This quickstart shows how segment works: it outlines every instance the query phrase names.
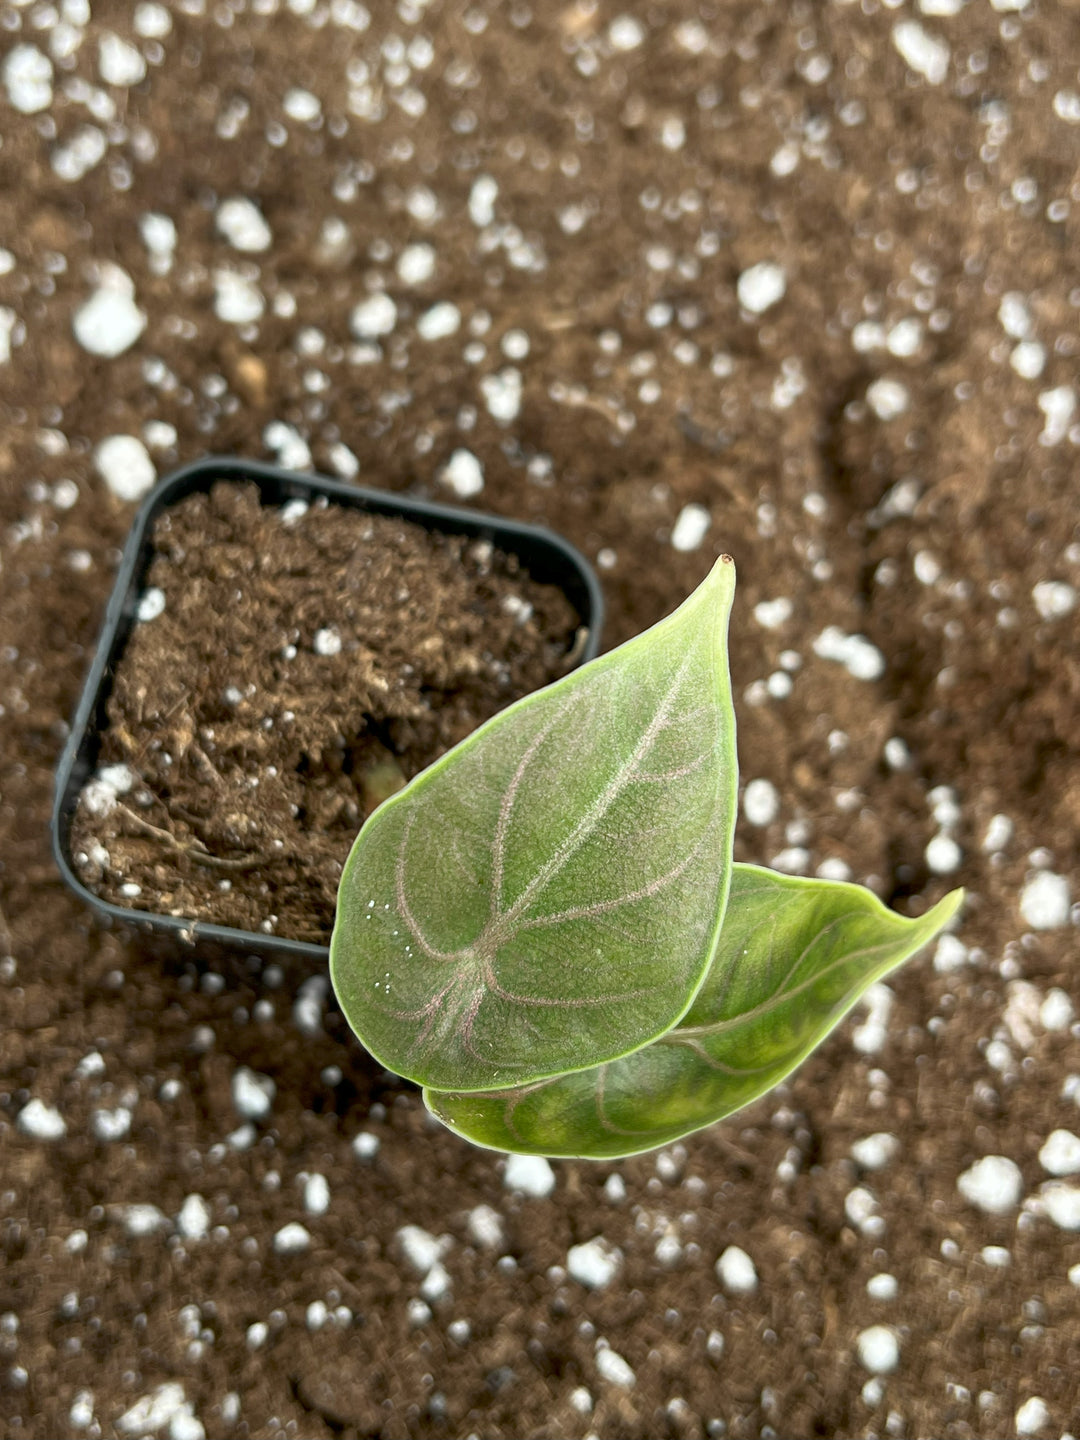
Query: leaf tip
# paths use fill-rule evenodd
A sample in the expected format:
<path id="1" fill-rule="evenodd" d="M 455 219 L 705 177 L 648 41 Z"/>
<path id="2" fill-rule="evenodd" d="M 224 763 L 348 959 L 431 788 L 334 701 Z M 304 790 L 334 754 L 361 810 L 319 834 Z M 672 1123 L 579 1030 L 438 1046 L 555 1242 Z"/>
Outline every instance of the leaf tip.
<path id="1" fill-rule="evenodd" d="M 724 553 L 717 557 L 711 569 L 699 588 L 699 593 L 709 593 L 716 597 L 721 597 L 729 606 L 733 596 L 736 579 L 735 561 L 731 555 Z"/>
<path id="2" fill-rule="evenodd" d="M 924 918 L 932 922 L 935 933 L 946 926 L 960 911 L 966 899 L 966 890 L 962 887 L 958 887 L 950 891 L 927 912 Z"/>

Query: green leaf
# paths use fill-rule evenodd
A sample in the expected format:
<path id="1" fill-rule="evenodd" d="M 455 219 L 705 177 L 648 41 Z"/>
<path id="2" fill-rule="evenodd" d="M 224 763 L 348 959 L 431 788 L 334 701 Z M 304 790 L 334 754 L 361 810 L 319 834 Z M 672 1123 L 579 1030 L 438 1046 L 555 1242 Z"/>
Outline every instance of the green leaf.
<path id="1" fill-rule="evenodd" d="M 669 1143 L 732 1113 L 774 1087 L 823 1040 L 868 988 L 913 955 L 940 931 L 960 906 L 964 892 L 954 890 L 925 915 L 911 921 L 889 911 L 866 888 L 850 884 L 790 877 L 737 863 L 717 953 L 704 984 L 683 1020 L 663 1038 L 631 1055 L 585 1072 L 487 1095 L 425 1092 L 427 1108 L 460 1134 L 480 1145 L 514 1152 L 602 1159 L 628 1155 Z"/>
<path id="2" fill-rule="evenodd" d="M 690 1007 L 713 958 L 726 903 L 737 796 L 737 766 L 726 640 L 735 566 L 726 555 L 680 609 L 637 638 L 501 713 L 383 804 L 364 825 L 344 868 L 331 947 L 331 975 L 342 1009 L 363 1044 L 384 1066 L 421 1084 L 462 1093 L 525 1084 L 614 1061 L 664 1034 Z"/>

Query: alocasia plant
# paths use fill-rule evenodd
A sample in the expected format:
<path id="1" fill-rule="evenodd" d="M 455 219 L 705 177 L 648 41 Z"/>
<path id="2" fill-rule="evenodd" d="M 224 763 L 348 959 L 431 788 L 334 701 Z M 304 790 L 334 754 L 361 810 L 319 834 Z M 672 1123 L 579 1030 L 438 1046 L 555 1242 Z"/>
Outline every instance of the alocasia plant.
<path id="1" fill-rule="evenodd" d="M 731 861 L 739 779 L 726 643 L 735 565 L 726 555 L 680 608 L 647 632 L 498 715 L 380 806 L 364 825 L 343 871 L 331 948 L 331 976 L 344 1013 L 363 1044 L 385 1067 L 422 1085 L 429 1110 L 480 1145 L 525 1153 L 610 1159 L 665 1144 L 717 1120 L 765 1093 L 806 1057 L 869 987 L 927 943 L 955 913 L 963 894 L 955 890 L 919 920 L 904 920 L 856 884 L 794 878 Z"/>

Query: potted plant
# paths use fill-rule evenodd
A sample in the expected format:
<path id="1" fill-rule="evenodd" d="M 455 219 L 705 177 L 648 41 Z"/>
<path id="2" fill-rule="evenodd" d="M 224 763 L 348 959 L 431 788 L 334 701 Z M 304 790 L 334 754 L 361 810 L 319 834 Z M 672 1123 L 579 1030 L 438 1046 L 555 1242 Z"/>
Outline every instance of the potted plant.
<path id="1" fill-rule="evenodd" d="M 417 668 L 458 634 L 447 612 L 421 637 L 409 632 L 414 585 L 428 572 L 403 549 L 402 519 L 413 503 L 223 462 L 206 462 L 168 481 L 137 521 L 60 775 L 55 828 L 61 869 L 104 913 L 182 938 L 326 961 L 318 927 L 333 919 L 329 970 L 345 1019 L 384 1067 L 422 1086 L 429 1110 L 478 1145 L 525 1153 L 610 1159 L 670 1143 L 739 1109 L 778 1083 L 816 1047 L 870 986 L 915 954 L 953 918 L 964 896 L 957 889 L 914 920 L 893 914 L 864 886 L 795 877 L 732 861 L 739 781 L 726 639 L 736 574 L 727 554 L 672 616 L 597 659 L 595 582 L 574 551 L 550 537 L 462 512 L 428 513 L 424 525 L 454 535 L 449 555 L 491 580 L 494 539 L 505 545 L 513 585 L 497 606 L 515 624 L 548 606 L 557 644 L 539 684 L 503 684 L 507 706 L 434 715 Z M 161 644 L 150 641 L 172 603 L 163 586 L 186 598 Z M 117 903 L 142 897 L 136 861 L 158 907 L 133 913 Z M 533 580 L 559 576 L 561 591 L 524 590 L 523 560 Z M 307 706 L 303 745 L 292 736 L 294 695 Z M 246 929 L 214 919 L 273 906 Z M 307 520 L 313 496 L 324 515 L 293 543 L 290 527 Z M 315 688 L 319 660 L 341 659 L 340 669 Z M 177 655 L 201 657 L 188 674 L 171 674 Z M 388 665 L 403 630 L 410 660 Z M 587 622 L 588 638 L 569 644 L 575 617 Z M 370 571 L 375 540 L 389 547 L 373 576 Z M 359 541 L 346 533 L 345 506 L 360 523 Z M 202 881 L 199 907 L 182 877 Z M 341 826 L 346 836 L 361 827 L 346 861 Z M 233 883 L 246 881 L 240 911 Z"/>
<path id="2" fill-rule="evenodd" d="M 377 804 L 499 708 L 597 654 L 602 611 L 599 583 L 581 555 L 557 535 L 527 524 L 233 459 L 207 458 L 174 473 L 146 497 L 130 532 L 95 656 L 58 770 L 53 825 L 54 851 L 62 876 L 104 920 L 204 951 L 244 951 L 324 967 L 338 878 L 355 830 Z"/>

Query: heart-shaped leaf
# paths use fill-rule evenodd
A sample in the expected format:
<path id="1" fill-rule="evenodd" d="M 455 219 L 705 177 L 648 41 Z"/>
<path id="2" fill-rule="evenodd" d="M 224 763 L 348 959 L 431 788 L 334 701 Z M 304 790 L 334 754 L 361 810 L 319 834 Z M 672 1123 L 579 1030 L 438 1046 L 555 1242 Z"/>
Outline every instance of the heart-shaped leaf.
<path id="1" fill-rule="evenodd" d="M 736 864 L 719 946 L 705 981 L 687 1015 L 664 1037 L 632 1054 L 585 1072 L 489 1094 L 424 1093 L 428 1108 L 461 1135 L 488 1148 L 556 1156 L 614 1159 L 672 1142 L 739 1109 L 776 1085 L 817 1046 L 869 987 L 924 946 L 952 918 L 964 895 L 954 890 L 921 918 L 907 920 L 886 909 L 869 890 L 852 884 L 788 877 L 762 868 Z"/>
<path id="2" fill-rule="evenodd" d="M 737 788 L 734 717 L 728 673 L 726 638 L 735 567 L 726 555 L 680 609 L 648 631 L 570 676 L 506 709 L 383 804 L 364 825 L 344 868 L 331 947 L 331 975 L 342 1009 L 363 1044 L 386 1067 L 421 1084 L 459 1094 L 533 1082 L 615 1061 L 664 1034 L 689 1008 L 713 959 L 727 898 Z"/>

